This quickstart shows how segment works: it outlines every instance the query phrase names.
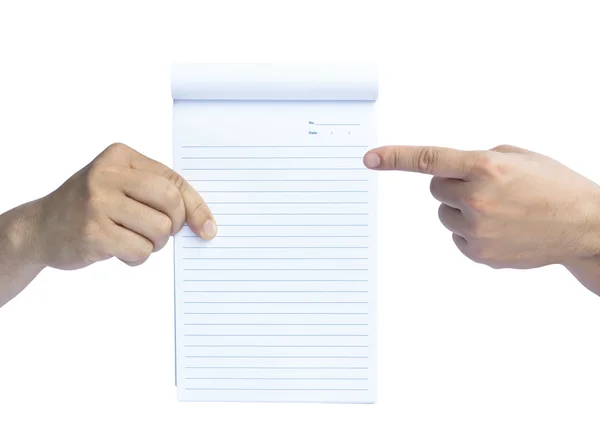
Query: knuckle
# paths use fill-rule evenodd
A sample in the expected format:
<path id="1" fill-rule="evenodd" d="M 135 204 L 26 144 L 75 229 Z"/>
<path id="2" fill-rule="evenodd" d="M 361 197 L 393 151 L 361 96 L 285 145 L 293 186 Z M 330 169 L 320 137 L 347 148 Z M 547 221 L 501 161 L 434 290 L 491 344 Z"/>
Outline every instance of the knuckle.
<path id="1" fill-rule="evenodd" d="M 489 258 L 488 249 L 484 247 L 483 243 L 473 239 L 469 238 L 468 242 L 464 242 L 465 238 L 459 236 L 453 233 L 453 239 L 456 245 L 463 255 L 473 262 L 477 263 L 482 264 L 486 263 Z"/>
<path id="2" fill-rule="evenodd" d="M 88 167 L 85 176 L 86 185 L 89 187 L 92 187 L 100 181 L 102 180 L 104 172 L 105 165 L 99 162 L 92 162 Z"/>
<path id="3" fill-rule="evenodd" d="M 435 165 L 437 161 L 438 155 L 436 151 L 428 147 L 421 149 L 415 158 L 415 168 L 422 173 L 430 174 L 434 169 Z"/>
<path id="4" fill-rule="evenodd" d="M 459 234 L 462 236 L 464 235 L 462 227 L 458 224 L 457 224 L 451 212 L 455 209 L 449 207 L 444 204 L 441 204 L 438 209 L 438 216 L 439 220 L 444 227 L 449 231 L 455 234 Z"/>
<path id="5" fill-rule="evenodd" d="M 121 180 L 121 178 L 124 172 L 123 167 L 115 164 L 109 164 L 102 167 L 101 166 L 98 170 L 102 177 L 107 181 L 113 183 Z"/>
<path id="6" fill-rule="evenodd" d="M 128 152 L 131 148 L 124 144 L 119 142 L 116 142 L 111 144 L 104 150 L 105 154 L 110 155 L 121 155 Z"/>
<path id="7" fill-rule="evenodd" d="M 146 259 L 152 254 L 153 250 L 153 245 L 149 242 L 144 242 L 142 247 L 140 249 L 141 259 Z"/>
<path id="8" fill-rule="evenodd" d="M 438 209 L 438 219 L 445 228 L 448 229 L 448 228 L 445 217 L 443 207 L 441 204 L 440 207 Z"/>
<path id="9" fill-rule="evenodd" d="M 198 213 L 198 212 L 202 212 L 207 211 L 208 207 L 207 203 L 205 201 L 201 200 L 192 211 L 191 214 L 194 215 Z"/>
<path id="10" fill-rule="evenodd" d="M 146 241 L 141 244 L 134 252 L 132 261 L 137 262 L 143 263 L 149 258 L 152 253 L 154 248 L 152 242 Z"/>
<path id="11" fill-rule="evenodd" d="M 181 193 L 178 187 L 169 184 L 165 189 L 164 194 L 165 202 L 171 207 L 178 207 L 181 200 Z"/>
<path id="12" fill-rule="evenodd" d="M 496 177 L 500 176 L 502 172 L 502 168 L 499 161 L 498 162 L 498 157 L 491 152 L 482 152 L 477 158 L 473 166 L 473 170 L 479 175 L 490 177 Z"/>
<path id="13" fill-rule="evenodd" d="M 128 252 L 122 256 L 124 261 L 128 264 L 132 266 L 136 266 L 145 262 L 150 256 L 154 251 L 154 244 L 150 241 L 143 241 L 141 243 L 131 247 Z"/>
<path id="14" fill-rule="evenodd" d="M 131 267 L 136 267 L 141 265 L 147 260 L 143 259 L 145 260 L 127 261 L 125 261 L 126 264 Z"/>
<path id="15" fill-rule="evenodd" d="M 430 183 L 429 190 L 432 196 L 436 197 L 439 193 L 440 183 L 440 178 L 435 176 L 431 179 Z"/>
<path id="16" fill-rule="evenodd" d="M 479 222 L 475 222 L 468 224 L 465 228 L 465 234 L 469 239 L 478 240 L 482 239 L 486 237 L 486 230 L 483 225 Z"/>
<path id="17" fill-rule="evenodd" d="M 114 183 L 120 181 L 124 171 L 121 166 L 114 164 L 106 164 L 102 162 L 95 162 L 89 165 L 86 176 L 86 183 L 89 189 L 95 189 L 98 185 L 106 183 Z"/>
<path id="18" fill-rule="evenodd" d="M 178 173 L 170 169 L 166 169 L 163 173 L 163 177 L 173 183 L 177 189 L 181 192 L 185 192 L 187 189 L 187 183 L 183 177 Z"/>
<path id="19" fill-rule="evenodd" d="M 474 212 L 481 213 L 486 212 L 489 206 L 487 199 L 480 195 L 476 193 L 472 193 L 465 196 L 460 199 L 461 204 L 462 204 L 470 209 Z"/>
<path id="20" fill-rule="evenodd" d="M 447 224 L 448 216 L 448 212 L 447 212 L 450 208 L 444 204 L 440 204 L 438 208 L 438 217 L 442 224 L 447 227 L 448 223 Z"/>
<path id="21" fill-rule="evenodd" d="M 439 220 L 443 222 L 444 218 L 444 206 L 442 203 L 438 208 L 438 216 Z"/>
<path id="22" fill-rule="evenodd" d="M 391 169 L 396 170 L 400 169 L 402 164 L 402 155 L 400 151 L 396 149 L 391 157 L 391 163 L 392 161 L 391 168 Z"/>
<path id="23" fill-rule="evenodd" d="M 159 238 L 162 239 L 171 235 L 172 229 L 172 223 L 171 219 L 167 216 L 162 216 L 158 219 L 156 228 L 157 228 Z"/>
<path id="24" fill-rule="evenodd" d="M 490 170 L 494 167 L 494 161 L 491 155 L 487 152 L 481 152 L 477 157 L 474 167 L 478 172 L 486 172 Z"/>
<path id="25" fill-rule="evenodd" d="M 473 248 L 470 258 L 474 261 L 481 264 L 488 264 L 493 262 L 494 255 L 490 248 L 481 245 Z"/>

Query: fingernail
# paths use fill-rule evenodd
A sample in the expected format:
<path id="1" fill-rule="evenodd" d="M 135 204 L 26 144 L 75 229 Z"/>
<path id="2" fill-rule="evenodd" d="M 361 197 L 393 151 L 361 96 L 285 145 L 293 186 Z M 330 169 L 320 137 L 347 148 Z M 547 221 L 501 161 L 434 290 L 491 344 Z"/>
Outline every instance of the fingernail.
<path id="1" fill-rule="evenodd" d="M 202 230 L 202 232 L 206 238 L 212 238 L 216 235 L 217 229 L 216 225 L 213 221 L 209 219 L 204 224 Z"/>
<path id="2" fill-rule="evenodd" d="M 379 166 L 381 162 L 381 159 L 379 155 L 373 152 L 369 152 L 371 153 L 367 153 L 364 157 L 364 165 L 368 168 L 375 168 Z"/>

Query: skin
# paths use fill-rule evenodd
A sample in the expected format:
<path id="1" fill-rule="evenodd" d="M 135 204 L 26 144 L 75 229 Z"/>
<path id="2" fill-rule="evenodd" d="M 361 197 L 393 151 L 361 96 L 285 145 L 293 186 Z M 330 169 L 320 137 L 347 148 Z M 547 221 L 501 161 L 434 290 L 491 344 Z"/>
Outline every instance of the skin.
<path id="1" fill-rule="evenodd" d="M 569 271 L 587 288 L 600 295 L 600 186 L 547 156 L 512 146 L 504 145 L 485 151 L 464 151 L 448 148 L 425 146 L 386 146 L 369 151 L 362 160 L 368 168 L 379 171 L 388 170 L 406 171 L 432 175 L 430 190 L 434 198 L 440 202 L 438 214 L 440 221 L 452 234 L 452 238 L 458 249 L 471 260 L 497 269 L 502 268 L 529 269 L 554 264 L 562 265 Z"/>
<path id="2" fill-rule="evenodd" d="M 91 162 L 71 177 L 55 191 L 44 197 L 17 207 L 0 216 L 0 307 L 19 293 L 46 267 L 64 270 L 74 270 L 114 257 L 131 266 L 136 266 L 145 262 L 151 254 L 163 248 L 171 235 L 177 233 L 186 223 L 194 233 L 207 240 L 215 237 L 217 229 L 213 215 L 203 199 L 181 176 L 166 166 L 145 156 L 123 144 L 115 143 L 107 148 Z"/>
<path id="3" fill-rule="evenodd" d="M 496 268 L 528 269 L 554 264 L 564 265 L 588 290 L 600 295 L 600 186 L 556 161 L 537 153 L 511 146 L 503 145 L 487 151 L 470 151 L 428 146 L 385 146 L 367 152 L 363 160 L 366 167 L 377 171 L 392 170 L 432 174 L 430 190 L 434 198 L 440 201 L 439 220 L 451 233 L 457 248 L 472 261 Z M 68 270 L 83 268 L 93 263 L 115 257 L 132 267 L 144 263 L 152 253 L 164 247 L 170 236 L 179 231 L 185 223 L 201 238 L 208 240 L 216 235 L 216 222 L 205 202 L 182 177 L 167 167 L 122 144 L 113 144 L 49 195 L 15 208 L 0 216 L 0 307 L 18 294 L 46 267 Z"/>

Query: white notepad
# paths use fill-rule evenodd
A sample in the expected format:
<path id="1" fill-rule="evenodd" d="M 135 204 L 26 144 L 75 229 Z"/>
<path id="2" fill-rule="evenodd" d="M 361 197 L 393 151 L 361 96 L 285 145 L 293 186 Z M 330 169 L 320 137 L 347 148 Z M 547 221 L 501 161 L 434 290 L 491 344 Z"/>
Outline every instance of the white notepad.
<path id="1" fill-rule="evenodd" d="M 370 66 L 178 64 L 172 68 L 174 167 L 207 201 L 218 223 L 218 236 L 209 242 L 196 237 L 187 226 L 174 237 L 175 289 L 176 379 L 179 401 L 312 402 L 373 403 L 376 396 L 376 173 L 365 168 L 361 160 L 366 151 L 376 146 L 374 108 L 378 91 L 377 70 Z"/>

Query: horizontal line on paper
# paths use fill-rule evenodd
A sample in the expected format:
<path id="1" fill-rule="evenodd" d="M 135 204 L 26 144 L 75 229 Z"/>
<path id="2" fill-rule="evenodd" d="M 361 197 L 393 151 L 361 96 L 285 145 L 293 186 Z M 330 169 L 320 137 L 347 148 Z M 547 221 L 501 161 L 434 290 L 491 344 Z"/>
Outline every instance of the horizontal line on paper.
<path id="1" fill-rule="evenodd" d="M 370 302 L 362 301 L 343 301 L 325 302 L 321 301 L 317 302 L 308 302 L 304 301 L 298 302 L 282 302 L 280 301 L 276 302 L 254 301 L 245 301 L 241 302 L 235 301 L 204 302 L 196 301 L 185 301 L 184 304 L 367 304 Z"/>
<path id="2" fill-rule="evenodd" d="M 202 157 L 181 157 L 181 159 L 195 159 L 212 160 L 210 159 L 219 160 L 243 160 L 266 159 L 270 160 L 279 159 L 292 159 L 294 160 L 305 159 L 361 159 L 364 157 L 301 157 L 247 157 L 239 157 L 235 156 L 223 157 L 215 157 L 206 156 Z"/>
<path id="3" fill-rule="evenodd" d="M 318 280 L 308 279 L 249 279 L 184 279 L 183 282 L 368 282 L 368 279 L 357 280 L 347 279 L 322 279 Z"/>
<path id="4" fill-rule="evenodd" d="M 314 377 L 304 378 L 293 378 L 271 377 L 258 377 L 254 378 L 244 377 L 220 377 L 216 378 L 208 377 L 186 377 L 187 380 L 348 380 L 361 381 L 368 380 L 368 378 L 335 378 L 331 377 L 325 378 L 318 378 Z"/>
<path id="5" fill-rule="evenodd" d="M 224 227 L 368 227 L 368 224 L 350 224 L 340 225 L 322 224 L 318 225 L 294 224 L 220 224 L 217 226 Z"/>
<path id="6" fill-rule="evenodd" d="M 184 334 L 184 336 L 194 336 L 217 337 L 368 337 L 368 334 Z"/>
<path id="7" fill-rule="evenodd" d="M 274 258 L 256 257 L 247 257 L 243 258 L 235 257 L 220 257 L 216 258 L 208 257 L 184 257 L 183 260 L 274 260 Z M 365 257 L 356 258 L 338 257 L 327 258 L 321 257 L 310 258 L 302 257 L 297 258 L 289 257 L 277 257 L 276 260 L 369 260 Z"/>
<path id="8" fill-rule="evenodd" d="M 265 388 L 264 389 L 258 388 L 185 388 L 185 390 L 198 391 L 368 391 L 368 389 L 287 389 Z"/>
<path id="9" fill-rule="evenodd" d="M 277 370 L 281 369 L 290 370 L 302 370 L 306 369 L 315 370 L 368 370 L 370 367 L 338 367 L 334 366 L 318 367 L 311 366 L 301 367 L 274 367 L 254 366 L 250 367 L 234 366 L 188 366 L 184 369 L 258 369 Z"/>
<path id="10" fill-rule="evenodd" d="M 182 170 L 193 171 L 195 170 L 200 171 L 293 171 L 297 170 L 308 171 L 341 171 L 356 170 L 367 171 L 369 170 L 361 166 L 360 168 L 182 168 Z"/>
<path id="11" fill-rule="evenodd" d="M 368 216 L 370 213 L 306 213 L 301 213 L 213 213 L 214 216 L 224 216 L 228 215 L 237 216 Z"/>
<path id="12" fill-rule="evenodd" d="M 368 145 L 224 145 L 220 146 L 214 145 L 182 145 L 181 148 L 348 148 L 352 147 L 363 148 L 368 148 Z"/>
<path id="13" fill-rule="evenodd" d="M 364 345 L 360 346 L 348 345 L 331 346 L 327 345 L 185 345 L 186 348 L 367 348 L 370 346 Z"/>
<path id="14" fill-rule="evenodd" d="M 214 193 L 368 193 L 368 190 L 358 190 L 354 191 L 338 190 L 327 191 L 321 190 L 258 190 L 254 191 L 242 190 L 203 190 L 201 194 Z"/>
<path id="15" fill-rule="evenodd" d="M 274 291 L 216 291 L 194 290 L 185 290 L 182 292 L 217 293 L 366 293 L 369 291 L 280 291 L 282 290 Z"/>
<path id="16" fill-rule="evenodd" d="M 360 126 L 360 124 L 356 123 L 316 123 L 315 126 Z"/>
<path id="17" fill-rule="evenodd" d="M 369 323 L 184 323 L 184 326 L 369 326 Z"/>
<path id="18" fill-rule="evenodd" d="M 219 249 L 368 249 L 368 246 L 318 246 L 320 247 L 314 246 L 217 246 L 183 246 L 182 249 L 208 249 L 212 250 Z"/>
<path id="19" fill-rule="evenodd" d="M 184 268 L 183 271 L 312 271 L 324 271 L 328 272 L 333 271 L 368 271 L 368 269 L 352 268 L 326 269 L 301 269 L 281 268 L 277 269 L 255 268 L 197 268 Z"/>
<path id="20" fill-rule="evenodd" d="M 189 179 L 186 181 L 193 182 L 368 182 L 370 179 Z"/>
<path id="21" fill-rule="evenodd" d="M 183 315 L 369 315 L 365 312 L 333 312 L 335 313 L 327 312 L 301 312 L 297 313 L 293 312 L 184 312 Z"/>
<path id="22" fill-rule="evenodd" d="M 263 358 L 286 359 L 304 359 L 302 358 L 311 359 L 367 359 L 369 356 L 215 356 L 209 355 L 211 356 L 184 356 L 187 358 L 231 358 L 248 359 Z"/>
<path id="23" fill-rule="evenodd" d="M 356 201 L 342 202 L 338 201 L 330 202 L 287 202 L 289 201 L 281 202 L 272 202 L 267 201 L 263 202 L 207 202 L 211 205 L 222 204 L 230 204 L 234 205 L 238 204 L 242 205 L 249 204 L 255 204 L 272 205 L 276 204 L 295 205 L 318 204 L 324 204 L 328 205 L 335 204 L 367 204 L 370 202 L 364 201 Z"/>
<path id="24" fill-rule="evenodd" d="M 238 235 L 240 236 L 232 235 L 219 235 L 219 238 L 369 238 L 369 235 L 315 235 L 317 236 L 311 235 L 268 235 L 264 236 L 258 235 Z M 198 238 L 198 235 L 182 235 L 182 237 L 187 238 Z"/>

